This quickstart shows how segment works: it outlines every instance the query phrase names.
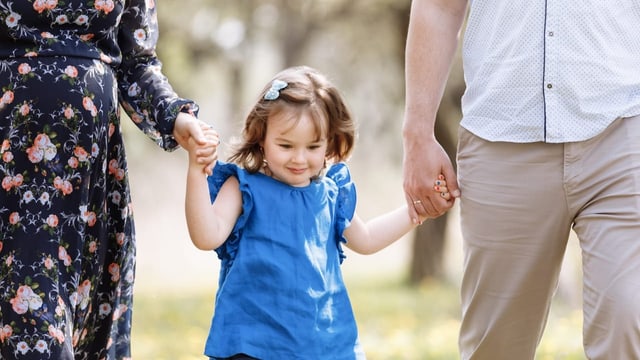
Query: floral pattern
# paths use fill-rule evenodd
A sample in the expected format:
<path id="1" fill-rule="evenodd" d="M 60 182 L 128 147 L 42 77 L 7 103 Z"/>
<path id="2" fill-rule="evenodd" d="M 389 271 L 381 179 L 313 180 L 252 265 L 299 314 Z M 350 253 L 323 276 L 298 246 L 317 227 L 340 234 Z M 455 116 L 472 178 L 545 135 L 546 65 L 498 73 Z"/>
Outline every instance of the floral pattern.
<path id="1" fill-rule="evenodd" d="M 0 0 L 0 359 L 130 359 L 130 337 L 135 259 L 135 237 L 124 147 L 120 127 L 119 104 L 139 128 L 165 150 L 172 150 L 178 146 L 171 134 L 178 111 L 198 111 L 194 102 L 177 97 L 161 71 L 161 64 L 154 53 L 158 34 L 154 0 Z"/>

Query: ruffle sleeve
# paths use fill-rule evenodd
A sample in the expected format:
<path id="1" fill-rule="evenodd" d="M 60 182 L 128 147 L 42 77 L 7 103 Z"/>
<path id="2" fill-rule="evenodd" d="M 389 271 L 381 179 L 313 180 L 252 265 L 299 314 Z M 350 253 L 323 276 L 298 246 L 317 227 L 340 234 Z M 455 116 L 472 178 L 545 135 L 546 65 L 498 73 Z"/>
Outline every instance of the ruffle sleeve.
<path id="1" fill-rule="evenodd" d="M 342 245 L 348 241 L 344 236 L 345 229 L 349 226 L 354 215 L 357 202 L 357 193 L 355 185 L 352 180 L 349 169 L 345 163 L 338 163 L 331 166 L 327 172 L 326 177 L 334 181 L 338 188 L 338 193 L 336 201 L 336 237 L 340 258 L 340 264 L 346 257 Z"/>
<path id="2" fill-rule="evenodd" d="M 221 262 L 222 269 L 230 267 L 234 259 L 238 249 L 241 232 L 244 227 L 253 206 L 253 198 L 250 192 L 246 179 L 247 172 L 243 170 L 235 164 L 218 161 L 214 168 L 213 173 L 207 178 L 209 189 L 210 200 L 213 202 L 217 196 L 222 186 L 227 179 L 232 176 L 236 177 L 240 185 L 240 189 L 242 196 L 242 212 L 237 221 L 231 233 L 225 242 L 215 250 Z"/>

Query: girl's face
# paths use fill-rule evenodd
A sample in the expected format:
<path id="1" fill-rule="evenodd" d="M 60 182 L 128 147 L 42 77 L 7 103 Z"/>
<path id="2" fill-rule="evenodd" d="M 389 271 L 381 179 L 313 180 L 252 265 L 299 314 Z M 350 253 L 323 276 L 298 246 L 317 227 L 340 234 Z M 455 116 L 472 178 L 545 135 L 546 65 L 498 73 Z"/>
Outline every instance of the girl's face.
<path id="1" fill-rule="evenodd" d="M 265 159 L 272 177 L 284 183 L 297 187 L 308 186 L 311 178 L 318 175 L 324 166 L 327 147 L 327 138 L 323 136 L 317 140 L 316 130 L 313 121 L 307 112 L 302 113 L 299 119 L 291 118 L 289 113 L 284 111 L 268 118 L 266 135 L 262 145 Z"/>

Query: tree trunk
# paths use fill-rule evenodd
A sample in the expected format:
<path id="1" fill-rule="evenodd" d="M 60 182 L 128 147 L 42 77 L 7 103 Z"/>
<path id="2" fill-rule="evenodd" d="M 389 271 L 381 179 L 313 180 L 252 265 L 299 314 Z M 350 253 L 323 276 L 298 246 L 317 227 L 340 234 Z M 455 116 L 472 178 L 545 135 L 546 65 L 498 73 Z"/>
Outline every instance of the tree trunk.
<path id="1" fill-rule="evenodd" d="M 426 222 L 417 228 L 413 241 L 413 254 L 410 266 L 410 283 L 417 284 L 426 279 L 443 277 L 443 258 L 445 243 L 445 232 L 448 219 L 448 215 L 446 214 L 435 219 Z"/>

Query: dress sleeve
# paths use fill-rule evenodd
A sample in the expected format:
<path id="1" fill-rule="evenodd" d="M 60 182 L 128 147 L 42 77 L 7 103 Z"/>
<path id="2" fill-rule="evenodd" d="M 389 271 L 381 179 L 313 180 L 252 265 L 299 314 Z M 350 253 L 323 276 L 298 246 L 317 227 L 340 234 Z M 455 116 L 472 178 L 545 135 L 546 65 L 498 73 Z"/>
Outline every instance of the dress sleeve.
<path id="1" fill-rule="evenodd" d="M 184 111 L 197 115 L 198 107 L 196 103 L 190 100 L 179 98 L 162 72 L 162 64 L 159 60 L 155 51 L 158 38 L 158 26 L 155 2 L 146 0 L 129 0 L 123 13 L 119 27 L 117 40 L 122 54 L 122 62 L 117 71 L 119 101 L 128 115 L 143 132 L 160 146 L 168 151 L 176 149 L 178 145 L 172 134 L 175 120 L 179 112 Z"/>
<path id="2" fill-rule="evenodd" d="M 343 234 L 346 228 L 349 226 L 354 215 L 357 202 L 357 193 L 355 185 L 351 178 L 349 169 L 345 163 L 336 163 L 328 171 L 326 176 L 334 181 L 338 188 L 338 192 L 336 204 L 336 232 L 337 242 L 341 263 L 346 257 L 341 244 L 348 242 Z"/>
<path id="3" fill-rule="evenodd" d="M 231 266 L 237 252 L 242 231 L 247 221 L 249 215 L 253 206 L 253 199 L 246 178 L 246 171 L 242 170 L 235 164 L 219 161 L 214 168 L 213 174 L 207 178 L 211 203 L 214 201 L 222 186 L 229 177 L 234 176 L 238 179 L 242 196 L 242 212 L 237 221 L 231 233 L 225 242 L 215 250 L 220 260 L 222 260 L 222 269 L 227 268 Z"/>

